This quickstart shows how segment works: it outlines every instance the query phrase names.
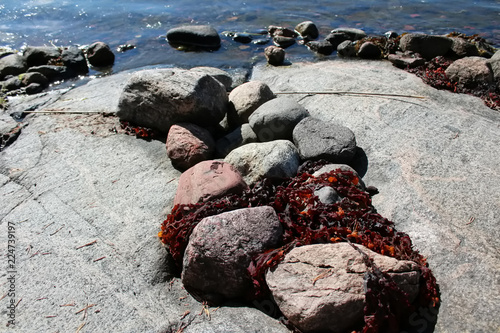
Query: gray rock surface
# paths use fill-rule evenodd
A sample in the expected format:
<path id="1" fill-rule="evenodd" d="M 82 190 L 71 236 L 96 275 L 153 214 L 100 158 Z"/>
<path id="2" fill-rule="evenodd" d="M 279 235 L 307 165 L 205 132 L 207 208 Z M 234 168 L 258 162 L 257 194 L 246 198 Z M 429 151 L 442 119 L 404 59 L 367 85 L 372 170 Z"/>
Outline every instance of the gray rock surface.
<path id="1" fill-rule="evenodd" d="M 243 145 L 254 142 L 258 142 L 258 139 L 255 133 L 252 129 L 249 124 L 244 124 L 222 138 L 217 140 L 215 148 L 216 156 L 224 158 L 230 152 L 235 149 Z"/>
<path id="2" fill-rule="evenodd" d="M 333 46 L 335 50 L 341 43 L 345 41 L 350 40 L 350 35 L 344 32 L 335 32 L 328 34 L 325 38 L 325 40 L 332 44 L 332 46 Z"/>
<path id="3" fill-rule="evenodd" d="M 173 28 L 168 31 L 166 36 L 169 43 L 180 45 L 188 45 L 200 47 L 204 48 L 215 49 L 219 48 L 221 42 L 220 37 L 216 29 L 209 25 L 189 25 Z"/>
<path id="4" fill-rule="evenodd" d="M 172 126 L 169 131 L 166 143 L 167 154 L 175 167 L 180 169 L 185 170 L 204 160 L 211 159 L 215 148 L 215 143 L 213 138 L 209 131 L 197 125 L 189 123 L 180 123 Z"/>
<path id="5" fill-rule="evenodd" d="M 452 44 L 449 52 L 454 56 L 460 58 L 470 56 L 479 56 L 479 51 L 478 49 L 473 43 L 466 39 L 458 37 L 450 37 L 451 41 L 452 39 Z"/>
<path id="6" fill-rule="evenodd" d="M 404 51 L 412 51 L 418 53 L 428 60 L 433 58 L 437 56 L 442 56 L 446 54 L 450 49 L 453 43 L 453 41 L 449 38 L 444 36 L 421 34 L 413 33 L 409 33 L 401 37 L 399 47 Z"/>
<path id="7" fill-rule="evenodd" d="M 493 80 L 493 73 L 490 64 L 486 58 L 474 56 L 475 57 L 468 57 L 456 60 L 447 68 L 445 72 L 448 78 L 452 81 L 461 83 L 468 87 L 473 87 L 480 83 L 484 82 L 491 83 Z"/>
<path id="8" fill-rule="evenodd" d="M 299 122 L 295 127 L 293 131 L 293 140 L 299 152 L 300 156 L 303 160 L 316 160 L 323 159 L 333 163 L 348 164 L 353 158 L 356 152 L 356 139 L 354 133 L 347 127 L 334 123 L 325 122 L 318 118 L 308 117 Z"/>
<path id="9" fill-rule="evenodd" d="M 419 96 L 423 98 L 334 95 L 296 96 L 314 117 L 343 124 L 356 132 L 357 146 L 362 148 L 367 157 L 367 171 L 363 178 L 365 182 L 378 188 L 380 193 L 372 198 L 374 206 L 381 215 L 396 223 L 396 228 L 409 234 L 416 248 L 425 256 L 439 283 L 443 301 L 438 314 L 434 332 L 495 331 L 500 325 L 497 311 L 500 292 L 498 271 L 500 260 L 497 254 L 500 247 L 500 230 L 496 227 L 500 216 L 500 194 L 496 184 L 500 183 L 500 156 L 494 153 L 500 144 L 500 113 L 486 107 L 479 98 L 433 89 L 411 74 L 393 67 L 389 62 L 347 61 L 337 60 L 315 64 L 294 64 L 287 68 L 258 66 L 253 71 L 252 79 L 266 81 L 274 92 L 289 91 L 322 91 L 326 90 L 386 93 Z M 415 331 L 431 330 L 434 324 L 418 314 L 414 314 Z M 332 104 L 336 104 L 335 113 L 331 109 Z"/>
<path id="10" fill-rule="evenodd" d="M 292 133 L 296 125 L 303 119 L 309 116 L 308 111 L 301 105 L 291 98 L 274 98 L 266 102 L 257 108 L 249 117 L 249 124 L 261 142 L 265 142 L 275 140 L 293 140 Z"/>
<path id="11" fill-rule="evenodd" d="M 265 251 L 279 246 L 282 236 L 282 227 L 274 208 L 266 206 L 252 208 L 244 208 L 205 218 L 199 222 L 192 232 L 184 256 L 182 275 L 182 281 L 188 290 L 193 291 L 204 299 L 219 304 L 226 299 L 244 298 L 252 288 L 252 281 L 247 269 L 254 256 Z"/>
<path id="12" fill-rule="evenodd" d="M 161 69 L 157 70 L 143 70 L 132 75 L 124 89 L 120 98 L 117 115 L 122 119 L 138 125 L 154 128 L 167 133 L 171 125 L 180 122 L 189 122 L 204 126 L 216 125 L 223 119 L 226 112 L 228 100 L 224 85 L 209 75 L 190 71 L 175 69 Z"/>
<path id="13" fill-rule="evenodd" d="M 89 70 L 85 56 L 82 50 L 77 47 L 73 46 L 67 48 L 62 51 L 61 56 L 61 60 L 65 66 L 71 70 L 77 75 L 82 75 L 87 74 Z"/>
<path id="14" fill-rule="evenodd" d="M 216 79 L 224 85 L 227 91 L 231 91 L 233 84 L 233 80 L 230 74 L 227 72 L 221 69 L 214 67 L 202 66 L 200 67 L 195 67 L 190 69 L 190 71 L 194 72 L 198 72 L 210 75 Z"/>
<path id="15" fill-rule="evenodd" d="M 5 76 L 10 75 L 18 75 L 25 72 L 27 67 L 24 57 L 18 54 L 10 54 L 0 58 L 0 80 L 2 80 Z"/>
<path id="16" fill-rule="evenodd" d="M 307 43 L 306 45 L 311 51 L 324 55 L 329 55 L 333 53 L 336 50 L 331 43 L 325 40 L 321 40 L 323 41 L 312 41 Z"/>
<path id="17" fill-rule="evenodd" d="M 264 177 L 275 178 L 286 178 L 295 176 L 299 167 L 300 159 L 296 148 L 289 140 L 277 140 L 263 143 L 250 143 L 233 150 L 225 157 L 224 161 L 234 166 L 243 176 L 246 183 L 250 185 L 260 180 Z"/>
<path id="18" fill-rule="evenodd" d="M 496 79 L 500 79 L 500 51 L 499 49 L 489 60 L 489 62 L 493 72 L 495 80 Z"/>
<path id="19" fill-rule="evenodd" d="M 362 255 L 347 242 L 332 244 L 323 244 L 304 246 L 293 249 L 277 267 L 266 274 L 266 280 L 276 302 L 285 316 L 303 332 L 351 332 L 358 324 L 363 322 L 363 311 L 365 294 L 364 285 L 364 275 L 368 270 L 363 261 Z M 381 271 L 388 273 L 401 288 L 409 294 L 410 300 L 414 299 L 418 293 L 420 272 L 417 265 L 410 261 L 402 261 L 375 253 L 364 246 L 356 245 L 356 247 L 370 257 Z"/>
<path id="20" fill-rule="evenodd" d="M 266 102 L 276 97 L 269 87 L 264 82 L 256 81 L 249 81 L 233 89 L 229 95 L 230 110 L 233 114 L 232 118 L 237 118 L 227 121 L 239 124 L 248 123 L 249 116 L 260 106 Z"/>
<path id="21" fill-rule="evenodd" d="M 326 205 L 333 204 L 340 201 L 342 199 L 339 195 L 332 187 L 328 186 L 325 186 L 321 188 L 314 191 L 314 195 L 316 195 L 320 201 L 322 203 Z"/>

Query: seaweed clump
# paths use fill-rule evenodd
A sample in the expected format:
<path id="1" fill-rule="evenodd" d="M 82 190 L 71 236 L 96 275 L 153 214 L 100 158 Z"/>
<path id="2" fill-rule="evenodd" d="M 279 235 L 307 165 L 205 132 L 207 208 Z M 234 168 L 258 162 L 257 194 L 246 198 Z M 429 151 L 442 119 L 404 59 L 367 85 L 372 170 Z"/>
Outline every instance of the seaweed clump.
<path id="1" fill-rule="evenodd" d="M 234 195 L 203 203 L 188 205 L 176 205 L 163 223 L 159 235 L 162 242 L 166 244 L 175 262 L 181 268 L 183 255 L 191 233 L 195 226 L 205 217 L 241 208 L 269 205 L 275 209 L 284 230 L 282 247 L 274 249 L 269 249 L 254 258 L 248 268 L 254 287 L 248 296 L 248 301 L 270 298 L 270 292 L 265 281 L 265 274 L 267 270 L 279 264 L 290 250 L 297 246 L 322 243 L 349 242 L 353 244 L 361 244 L 375 252 L 402 260 L 411 260 L 419 265 L 421 273 L 420 289 L 419 296 L 413 304 L 409 303 L 407 296 L 388 275 L 381 272 L 367 257 L 365 261 L 370 270 L 366 280 L 367 290 L 365 300 L 364 326 L 359 332 L 365 333 L 387 331 L 397 333 L 407 320 L 410 313 L 418 307 L 439 308 L 439 293 L 436 281 L 423 256 L 414 249 L 410 238 L 406 233 L 396 231 L 394 223 L 382 217 L 372 205 L 370 195 L 359 187 L 360 179 L 351 172 L 338 169 L 315 177 L 311 175 L 326 162 L 306 162 L 295 178 L 277 182 L 266 178 L 241 195 Z M 323 204 L 313 192 L 324 186 L 331 186 L 342 199 L 334 204 Z"/>

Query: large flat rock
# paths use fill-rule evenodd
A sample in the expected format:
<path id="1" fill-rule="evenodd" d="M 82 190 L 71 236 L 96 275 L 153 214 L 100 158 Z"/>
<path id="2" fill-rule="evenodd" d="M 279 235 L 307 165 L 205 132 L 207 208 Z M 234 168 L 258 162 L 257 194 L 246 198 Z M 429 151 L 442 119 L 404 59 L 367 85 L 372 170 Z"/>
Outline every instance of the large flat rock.
<path id="1" fill-rule="evenodd" d="M 358 146 L 364 150 L 367 162 L 354 165 L 364 176 L 365 184 L 378 187 L 380 193 L 373 198 L 373 202 L 380 214 L 395 222 L 398 229 L 409 234 L 418 250 L 426 256 L 441 288 L 442 302 L 434 332 L 492 332 L 498 330 L 500 323 L 497 311 L 500 305 L 500 232 L 498 226 L 500 219 L 500 156 L 497 151 L 500 144 L 500 113 L 487 108 L 478 98 L 436 90 L 424 84 L 417 77 L 392 67 L 387 61 L 348 61 L 336 60 L 311 64 L 296 64 L 286 67 L 259 66 L 254 69 L 252 79 L 266 82 L 275 93 L 289 91 L 328 91 L 384 93 L 421 96 L 426 98 L 355 95 L 293 95 L 312 115 L 325 121 L 334 121 L 350 128 L 355 133 Z M 415 329 L 419 330 L 428 325 L 414 317 Z"/>

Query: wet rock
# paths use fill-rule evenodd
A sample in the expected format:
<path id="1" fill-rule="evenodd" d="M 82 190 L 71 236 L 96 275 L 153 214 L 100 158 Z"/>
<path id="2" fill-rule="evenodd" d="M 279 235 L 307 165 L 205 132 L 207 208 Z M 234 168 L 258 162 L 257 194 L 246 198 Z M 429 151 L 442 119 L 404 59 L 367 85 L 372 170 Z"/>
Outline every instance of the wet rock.
<path id="1" fill-rule="evenodd" d="M 106 67 L 114 65 L 115 56 L 114 54 L 108 45 L 102 42 L 95 42 L 89 46 L 86 50 L 86 55 L 89 62 L 92 66 L 99 67 Z"/>
<path id="2" fill-rule="evenodd" d="M 77 47 L 73 46 L 63 50 L 61 54 L 61 58 L 62 62 L 69 70 L 74 71 L 76 75 L 82 75 L 87 74 L 89 70 L 85 56 L 82 50 Z"/>
<path id="3" fill-rule="evenodd" d="M 41 84 L 37 83 L 32 83 L 28 85 L 27 85 L 25 89 L 26 93 L 29 95 L 35 94 L 39 93 L 43 91 L 45 87 Z"/>
<path id="4" fill-rule="evenodd" d="M 371 42 L 364 42 L 359 49 L 358 54 L 359 57 L 365 59 L 380 59 L 382 53 L 378 46 L 375 44 Z"/>
<path id="5" fill-rule="evenodd" d="M 500 79 L 500 50 L 496 52 L 488 61 L 492 69 L 493 74 L 495 79 Z"/>
<path id="6" fill-rule="evenodd" d="M 388 56 L 388 60 L 395 66 L 401 68 L 414 68 L 425 64 L 425 59 L 419 56 L 421 55 L 414 53 L 410 51 L 410 52 L 406 51 L 408 52 L 402 53 L 401 52 L 394 54 L 389 54 Z"/>
<path id="7" fill-rule="evenodd" d="M 437 56 L 442 56 L 446 54 L 450 49 L 453 43 L 451 39 L 447 37 L 434 35 L 412 33 L 401 36 L 399 47 L 404 51 L 412 51 L 418 53 L 422 56 L 428 60 L 433 58 Z"/>
<path id="8" fill-rule="evenodd" d="M 274 36 L 273 39 L 274 44 L 282 48 L 286 48 L 296 43 L 295 38 L 282 36 Z"/>
<path id="9" fill-rule="evenodd" d="M 211 200 L 231 194 L 240 194 L 248 188 L 240 173 L 229 163 L 218 161 L 204 161 L 197 164 L 184 172 L 180 177 L 176 194 L 173 203 L 174 206 L 178 204 L 192 204 Z"/>
<path id="10" fill-rule="evenodd" d="M 397 32 L 393 31 L 388 31 L 383 35 L 387 38 L 390 39 L 396 38 L 400 35 Z"/>
<path id="11" fill-rule="evenodd" d="M 48 86 L 49 82 L 49 81 L 46 76 L 38 72 L 29 72 L 31 73 L 27 73 L 20 75 L 22 83 L 24 86 L 28 86 L 33 83 L 35 83 L 39 84 L 44 88 Z"/>
<path id="12" fill-rule="evenodd" d="M 10 54 L 0 58 L 0 80 L 4 78 L 9 75 L 18 75 L 26 72 L 27 66 L 24 57 L 18 54 Z"/>
<path id="13" fill-rule="evenodd" d="M 171 160 L 174 167 L 178 169 L 185 170 L 202 161 L 210 159 L 212 157 L 215 147 L 215 143 L 209 131 L 197 125 L 188 123 L 180 123 L 172 126 L 169 131 L 166 142 L 167 154 Z"/>
<path id="14" fill-rule="evenodd" d="M 346 34 L 349 38 L 347 39 L 355 41 L 367 37 L 367 35 L 363 30 L 354 28 L 338 28 L 333 30 L 332 29 L 331 33 L 342 33 Z"/>
<path id="15" fill-rule="evenodd" d="M 267 84 L 259 81 L 249 81 L 233 89 L 229 95 L 229 100 L 230 106 L 237 119 L 229 120 L 237 125 L 247 123 L 250 115 L 259 107 L 266 102 L 276 97 Z"/>
<path id="16" fill-rule="evenodd" d="M 321 41 L 313 41 L 306 43 L 306 45 L 310 50 L 319 54 L 325 55 L 329 55 L 332 54 L 335 49 L 331 43 L 325 40 Z"/>
<path id="17" fill-rule="evenodd" d="M 337 48 L 337 52 L 340 57 L 352 57 L 356 56 L 356 52 L 354 44 L 351 40 L 346 40 L 339 44 Z"/>
<path id="18" fill-rule="evenodd" d="M 300 121 L 295 127 L 293 131 L 293 140 L 299 151 L 300 157 L 304 160 L 313 160 L 324 159 L 331 162 L 336 163 L 348 164 L 354 156 L 356 151 L 356 142 L 354 133 L 349 128 L 333 123 L 327 122 L 311 117 L 307 117 Z"/>
<path id="19" fill-rule="evenodd" d="M 39 66 L 31 67 L 26 71 L 29 73 L 36 73 L 34 72 L 40 73 L 43 75 L 51 82 L 59 80 L 67 79 L 73 77 L 73 74 L 64 66 L 46 65 L 42 65 L 44 66 Z"/>
<path id="20" fill-rule="evenodd" d="M 233 150 L 227 155 L 224 161 L 231 164 L 241 173 L 248 184 L 252 184 L 260 180 L 265 177 L 270 178 L 287 178 L 295 176 L 297 172 L 300 160 L 296 147 L 289 140 L 277 140 L 263 143 L 249 143 Z"/>
<path id="21" fill-rule="evenodd" d="M 305 39 L 314 39 L 318 38 L 319 34 L 319 32 L 317 26 L 311 21 L 300 22 L 295 28 L 295 32 L 296 31 Z"/>
<path id="22" fill-rule="evenodd" d="M 351 39 L 349 34 L 342 32 L 333 32 L 335 33 L 331 33 L 324 39 L 327 41 L 335 48 L 333 49 L 337 49 L 337 47 L 343 42 Z"/>
<path id="23" fill-rule="evenodd" d="M 173 28 L 169 30 L 166 36 L 169 43 L 176 45 L 183 45 L 192 46 L 210 49 L 216 49 L 220 47 L 221 41 L 220 37 L 216 29 L 209 25 L 190 25 Z"/>
<path id="24" fill-rule="evenodd" d="M 253 112 L 249 118 L 249 124 L 261 142 L 265 142 L 275 140 L 293 140 L 292 133 L 296 125 L 303 119 L 309 116 L 309 112 L 301 105 L 292 99 L 286 98 L 275 98 L 263 104 Z"/>
<path id="25" fill-rule="evenodd" d="M 268 27 L 268 31 L 270 35 L 274 37 L 279 36 L 294 38 L 298 37 L 298 34 L 293 30 L 288 28 L 276 26 L 272 26 L 272 25 Z"/>
<path id="26" fill-rule="evenodd" d="M 260 38 L 258 39 L 254 39 L 252 43 L 256 45 L 265 45 L 269 43 L 270 41 L 270 39 L 268 38 Z"/>
<path id="27" fill-rule="evenodd" d="M 54 47 L 38 46 L 29 46 L 24 50 L 23 54 L 26 60 L 28 68 L 29 67 L 45 65 L 49 65 L 50 60 L 56 60 L 61 57 L 61 52 L 58 48 Z"/>
<path id="28" fill-rule="evenodd" d="M 283 64 L 285 57 L 285 50 L 279 47 L 275 46 L 270 46 L 266 48 L 264 52 L 266 59 L 268 63 L 274 66 L 278 66 Z"/>
<path id="29" fill-rule="evenodd" d="M 457 58 L 461 58 L 469 56 L 479 56 L 479 51 L 475 44 L 465 39 L 458 37 L 450 37 L 452 44 L 450 49 L 448 53 L 451 57 Z"/>
<path id="30" fill-rule="evenodd" d="M 467 57 L 465 58 L 459 59 L 454 62 L 447 68 L 445 72 L 448 78 L 452 81 L 461 83 L 468 87 L 475 87 L 478 83 L 485 82 L 491 83 L 493 80 L 493 74 L 490 63 L 484 57 Z"/>
<path id="31" fill-rule="evenodd" d="M 233 80 L 229 73 L 221 69 L 214 67 L 210 67 L 202 66 L 200 67 L 195 67 L 190 69 L 190 71 L 202 73 L 207 74 L 213 77 L 223 84 L 228 92 L 232 89 L 233 81 Z"/>
<path id="32" fill-rule="evenodd" d="M 240 209 L 205 218 L 194 228 L 184 255 L 183 268 L 181 279 L 187 290 L 201 297 L 214 303 L 219 303 L 225 299 L 243 298 L 252 288 L 252 282 L 247 269 L 254 256 L 267 250 L 279 246 L 282 236 L 282 228 L 277 215 L 272 207 L 266 206 Z"/>
<path id="33" fill-rule="evenodd" d="M 233 150 L 239 147 L 249 143 L 258 142 L 257 136 L 250 126 L 249 124 L 243 124 L 222 138 L 217 141 L 215 146 L 216 156 L 224 158 L 228 154 Z"/>
<path id="34" fill-rule="evenodd" d="M 350 332 L 363 322 L 363 312 L 365 295 L 364 276 L 369 270 L 364 263 L 362 255 L 347 242 L 332 244 L 323 244 L 303 246 L 293 249 L 277 267 L 266 274 L 266 280 L 275 300 L 283 314 L 296 326 L 303 332 Z M 418 295 L 420 273 L 417 265 L 410 261 L 399 260 L 376 253 L 361 245 L 354 245 L 368 256 L 381 271 L 388 273 L 400 288 L 409 294 L 410 302 Z"/>
<path id="35" fill-rule="evenodd" d="M 325 186 L 321 188 L 314 191 L 314 195 L 316 195 L 320 201 L 322 203 L 326 205 L 333 204 L 340 201 L 342 199 L 339 195 L 332 187 L 328 186 Z"/>
<path id="36" fill-rule="evenodd" d="M 245 44 L 251 43 L 253 39 L 251 35 L 244 33 L 237 33 L 232 37 L 234 41 Z"/>
<path id="37" fill-rule="evenodd" d="M 185 122 L 194 123 L 201 126 L 215 126 L 223 119 L 226 112 L 228 99 L 225 86 L 210 75 L 196 72 L 176 69 L 142 70 L 133 74 L 127 83 L 120 97 L 117 114 L 120 119 L 126 120 L 138 125 L 157 129 L 166 133 L 174 123 Z"/>

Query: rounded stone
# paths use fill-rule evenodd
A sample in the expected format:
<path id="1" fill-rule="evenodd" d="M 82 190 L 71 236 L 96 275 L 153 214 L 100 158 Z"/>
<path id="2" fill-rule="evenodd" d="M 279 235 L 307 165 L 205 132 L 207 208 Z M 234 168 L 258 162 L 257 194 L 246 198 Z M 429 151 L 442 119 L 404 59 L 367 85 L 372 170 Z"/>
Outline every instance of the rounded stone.
<path id="1" fill-rule="evenodd" d="M 371 42 L 366 42 L 361 45 L 361 46 L 358 52 L 358 56 L 361 58 L 366 59 L 378 59 L 381 57 L 382 53 L 378 46 L 375 44 Z"/>
<path id="2" fill-rule="evenodd" d="M 301 36 L 305 38 L 314 39 L 318 38 L 319 34 L 319 32 L 317 26 L 311 21 L 305 21 L 300 23 L 295 27 L 295 31 L 297 31 Z"/>
<path id="3" fill-rule="evenodd" d="M 210 159 L 212 157 L 215 147 L 215 143 L 209 131 L 197 125 L 189 123 L 180 123 L 172 126 L 169 131 L 166 142 L 167 154 L 171 160 L 173 166 L 181 170 L 185 170 L 202 161 Z"/>
<path id="4" fill-rule="evenodd" d="M 251 81 L 240 85 L 231 91 L 229 95 L 229 101 L 230 105 L 234 110 L 238 118 L 235 122 L 239 124 L 247 123 L 250 116 L 256 109 L 266 102 L 275 98 L 276 97 L 272 91 L 266 83 L 259 81 Z"/>
<path id="5" fill-rule="evenodd" d="M 92 66 L 99 67 L 105 67 L 114 65 L 115 56 L 114 54 L 108 45 L 102 42 L 95 42 L 89 46 L 86 50 L 86 55 L 89 62 Z"/>
<path id="6" fill-rule="evenodd" d="M 166 35 L 168 42 L 175 45 L 183 45 L 192 46 L 210 49 L 216 49 L 220 47 L 221 41 L 220 37 L 216 29 L 209 25 L 187 25 L 189 26 L 184 26 L 173 28 L 168 31 Z"/>
<path id="7" fill-rule="evenodd" d="M 277 66 L 282 65 L 284 61 L 285 57 L 285 50 L 279 47 L 275 46 L 270 46 L 265 48 L 264 52 L 267 62 L 272 65 Z"/>

